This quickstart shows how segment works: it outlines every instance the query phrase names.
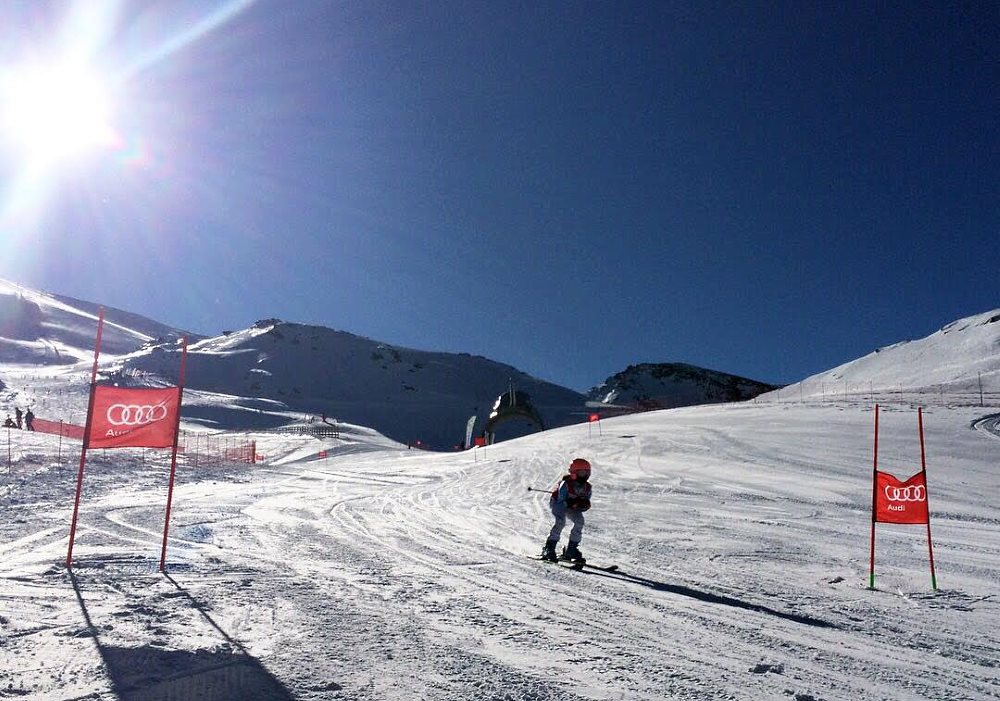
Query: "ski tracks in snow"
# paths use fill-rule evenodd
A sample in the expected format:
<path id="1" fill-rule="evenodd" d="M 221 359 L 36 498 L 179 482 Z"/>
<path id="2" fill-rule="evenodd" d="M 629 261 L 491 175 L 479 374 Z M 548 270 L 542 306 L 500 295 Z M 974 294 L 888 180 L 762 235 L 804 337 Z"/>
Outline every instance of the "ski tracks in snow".
<path id="1" fill-rule="evenodd" d="M 979 583 L 996 580 L 995 510 L 983 501 L 948 510 L 937 529 L 941 576 L 953 589 L 925 592 L 907 574 L 924 566 L 925 550 L 913 531 L 880 531 L 880 591 L 864 589 L 867 547 L 864 477 L 860 497 L 847 487 L 865 449 L 831 452 L 815 438 L 838 412 L 816 412 L 815 433 L 784 440 L 776 409 L 745 409 L 740 426 L 705 421 L 696 411 L 656 417 L 662 429 L 620 432 L 606 421 L 603 436 L 586 443 L 560 432 L 458 455 L 345 449 L 336 458 L 182 474 L 175 496 L 168 576 L 156 574 L 165 494 L 156 476 L 139 479 L 124 471 L 104 475 L 82 505 L 75 575 L 71 579 L 59 565 L 66 549 L 65 504 L 48 521 L 27 508 L 0 548 L 0 581 L 3 591 L 0 691 L 8 686 L 27 698 L 156 698 L 165 697 L 299 699 L 510 699 L 514 701 L 597 699 L 820 699 L 859 698 L 976 700 L 1000 696 L 994 628 L 981 622 L 1000 617 L 1000 602 Z M 595 508 L 588 513 L 583 549 L 595 563 L 618 563 L 621 572 L 574 571 L 525 558 L 539 550 L 550 523 L 545 496 L 526 487 L 547 488 L 576 453 L 589 450 L 595 454 Z M 45 490 L 25 484 L 23 502 L 44 502 Z"/>

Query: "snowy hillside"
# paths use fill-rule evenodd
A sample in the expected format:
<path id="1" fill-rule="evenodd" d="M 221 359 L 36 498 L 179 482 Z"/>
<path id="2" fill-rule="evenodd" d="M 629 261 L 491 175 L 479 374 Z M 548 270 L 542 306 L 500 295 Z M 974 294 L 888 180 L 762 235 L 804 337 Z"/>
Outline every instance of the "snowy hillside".
<path id="1" fill-rule="evenodd" d="M 92 358 L 97 324 L 98 308 L 93 304 L 29 289 L 0 279 L 0 358 L 3 362 L 28 365 L 69 365 Z M 104 351 L 110 354 L 123 353 L 134 350 L 142 344 L 157 338 L 175 338 L 181 336 L 184 332 L 134 314 L 111 308 L 105 308 L 106 325 L 102 342 Z"/>
<path id="2" fill-rule="evenodd" d="M 344 332 L 316 326 L 265 320 L 246 330 L 203 340 L 188 347 L 187 388 L 281 402 L 291 411 L 311 413 L 371 427 L 400 442 L 424 445 L 444 451 L 464 442 L 466 421 L 474 414 L 478 417 L 476 431 L 481 433 L 495 399 L 513 383 L 518 391 L 527 392 L 549 428 L 585 420 L 583 395 L 530 376 L 507 365 L 469 354 L 436 353 L 397 347 Z M 173 344 L 145 348 L 121 359 L 122 369 L 152 373 L 169 372 L 179 365 L 179 349 Z M 515 423 L 503 426 L 499 440 L 539 429 Z M 197 418 L 198 413 L 185 410 L 186 417 Z"/>
<path id="3" fill-rule="evenodd" d="M 271 319 L 247 329 L 210 338 L 190 335 L 184 418 L 217 429 L 276 427 L 290 421 L 289 415 L 305 413 L 372 427 L 399 441 L 447 451 L 464 442 L 467 419 L 476 414 L 475 433 L 481 434 L 497 397 L 511 387 L 528 394 L 547 428 L 584 421 L 586 414 L 584 395 L 533 377 L 510 366 L 470 354 L 436 353 L 397 347 L 345 332 Z M 23 366 L 22 371 L 49 365 L 53 370 L 33 374 L 79 378 L 90 372 L 98 312 L 97 304 L 43 293 L 0 280 L 0 362 Z M 177 381 L 180 349 L 176 341 L 184 332 L 131 313 L 106 308 L 102 348 L 101 373 L 118 381 L 138 377 L 153 384 Z M 21 389 L 6 396 L 8 406 L 41 406 L 42 396 L 10 373 L 0 372 L 0 384 Z M 498 427 L 497 441 L 539 430 L 532 422 L 514 419 Z"/>
<path id="4" fill-rule="evenodd" d="M 646 363 L 632 366 L 608 379 L 601 385 L 592 389 L 587 395 L 589 400 L 603 404 L 624 406 L 648 410 L 724 402 L 745 401 L 765 392 L 775 390 L 776 386 L 728 374 L 681 363 L 659 364 Z"/>
<path id="5" fill-rule="evenodd" d="M 782 397 L 816 397 L 839 393 L 884 394 L 900 391 L 955 396 L 962 394 L 977 398 L 980 386 L 996 391 L 1000 386 L 1000 308 L 954 321 L 927 337 L 917 340 L 903 341 L 878 349 L 863 357 L 805 379 L 780 391 Z M 775 398 L 773 393 L 763 398 Z"/>
<path id="6" fill-rule="evenodd" d="M 474 435 L 482 435 L 497 398 L 510 389 L 526 394 L 547 428 L 580 423 L 595 408 L 643 410 L 750 398 L 772 386 L 726 374 L 678 364 L 633 366 L 609 379 L 591 394 L 590 408 L 584 395 L 483 357 L 460 353 L 438 353 L 398 347 L 341 331 L 268 319 L 249 328 L 212 337 L 190 336 L 183 418 L 214 429 L 273 428 L 289 422 L 291 415 L 304 413 L 371 427 L 398 441 L 446 451 L 464 443 L 467 420 L 475 414 Z M 0 361 L 31 367 L 49 365 L 79 380 L 87 371 L 92 357 L 98 304 L 37 292 L 0 280 Z M 116 381 L 177 382 L 181 331 L 128 312 L 107 308 L 101 366 L 103 375 Z M 498 425 L 493 432 L 498 441 L 537 432 L 538 426 L 526 418 L 517 418 Z M 42 400 L 22 381 L 20 391 L 7 395 L 8 404 L 25 406 Z M 0 383 L 11 385 L 12 377 L 0 373 Z"/>

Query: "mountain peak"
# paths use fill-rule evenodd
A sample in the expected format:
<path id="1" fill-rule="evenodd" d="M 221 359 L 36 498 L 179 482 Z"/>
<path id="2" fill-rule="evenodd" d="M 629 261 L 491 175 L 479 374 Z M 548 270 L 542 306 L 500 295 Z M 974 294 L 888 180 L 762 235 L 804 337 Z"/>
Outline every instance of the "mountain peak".
<path id="1" fill-rule="evenodd" d="M 712 403 L 748 400 L 762 393 L 774 390 L 777 386 L 684 363 L 643 363 L 629 366 L 625 370 L 610 377 L 601 385 L 590 390 L 587 395 L 589 400 L 602 404 L 631 407 L 648 410 Z"/>

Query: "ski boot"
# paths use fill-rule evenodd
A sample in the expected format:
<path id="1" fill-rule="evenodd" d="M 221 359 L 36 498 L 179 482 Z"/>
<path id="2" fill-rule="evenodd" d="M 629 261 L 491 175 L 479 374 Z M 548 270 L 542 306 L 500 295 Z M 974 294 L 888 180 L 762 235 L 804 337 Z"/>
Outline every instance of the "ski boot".
<path id="1" fill-rule="evenodd" d="M 585 559 L 578 547 L 578 543 L 573 542 L 569 542 L 567 546 L 563 550 L 562 555 L 562 559 L 574 562 L 584 562 Z"/>
<path id="2" fill-rule="evenodd" d="M 551 540 L 547 540 L 543 548 L 541 559 L 552 562 L 558 561 L 558 557 L 555 549 L 558 541 Z"/>

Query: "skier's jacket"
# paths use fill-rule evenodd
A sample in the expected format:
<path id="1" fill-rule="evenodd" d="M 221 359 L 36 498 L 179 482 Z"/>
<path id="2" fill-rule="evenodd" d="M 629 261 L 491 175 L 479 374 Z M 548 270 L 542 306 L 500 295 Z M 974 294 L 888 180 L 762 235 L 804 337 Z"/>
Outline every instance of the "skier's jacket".
<path id="1" fill-rule="evenodd" d="M 567 509 L 581 511 L 590 510 L 592 489 L 589 482 L 576 480 L 571 475 L 564 475 L 560 486 L 552 492 L 550 499 L 550 509 Z"/>

